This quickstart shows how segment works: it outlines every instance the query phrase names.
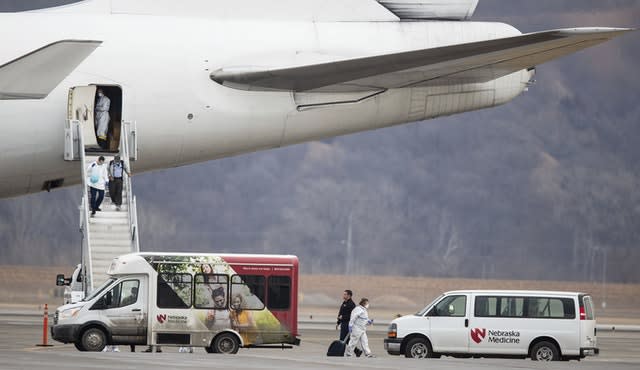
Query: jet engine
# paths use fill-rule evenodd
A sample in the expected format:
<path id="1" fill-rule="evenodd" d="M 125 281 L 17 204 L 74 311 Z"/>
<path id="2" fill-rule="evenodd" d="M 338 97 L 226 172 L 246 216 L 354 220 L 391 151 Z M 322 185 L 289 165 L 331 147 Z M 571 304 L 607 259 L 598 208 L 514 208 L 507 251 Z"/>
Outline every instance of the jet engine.
<path id="1" fill-rule="evenodd" d="M 396 15 L 401 19 L 419 19 L 423 20 L 427 19 L 436 20 L 468 20 L 473 14 L 478 4 L 478 0 L 376 0 L 383 6 Z"/>

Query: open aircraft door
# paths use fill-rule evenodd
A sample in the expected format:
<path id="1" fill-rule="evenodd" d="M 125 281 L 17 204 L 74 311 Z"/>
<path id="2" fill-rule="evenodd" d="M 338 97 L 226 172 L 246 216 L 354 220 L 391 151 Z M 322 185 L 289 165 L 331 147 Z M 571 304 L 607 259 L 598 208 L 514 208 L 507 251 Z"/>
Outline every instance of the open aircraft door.
<path id="1" fill-rule="evenodd" d="M 94 84 L 89 86 L 78 86 L 70 88 L 68 100 L 68 120 L 70 121 L 77 120 L 80 124 L 82 137 L 85 147 L 98 147 L 98 145 L 95 133 L 94 118 L 94 110 L 96 91 L 97 88 Z"/>

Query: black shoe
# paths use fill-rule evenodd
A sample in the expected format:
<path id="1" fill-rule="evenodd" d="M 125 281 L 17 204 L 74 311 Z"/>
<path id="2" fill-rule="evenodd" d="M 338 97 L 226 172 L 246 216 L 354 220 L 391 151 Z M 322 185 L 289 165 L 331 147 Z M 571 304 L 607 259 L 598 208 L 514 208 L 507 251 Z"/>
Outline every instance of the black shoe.
<path id="1" fill-rule="evenodd" d="M 97 208 L 96 211 L 102 211 L 101 208 Z"/>
<path id="2" fill-rule="evenodd" d="M 91 212 L 91 216 L 94 216 L 96 212 L 95 210 Z"/>
<path id="3" fill-rule="evenodd" d="M 150 348 L 148 348 L 143 351 L 142 352 L 148 353 L 152 352 L 152 349 Z"/>
<path id="4" fill-rule="evenodd" d="M 162 351 L 163 350 L 159 349 L 155 352 L 158 353 L 162 353 Z"/>

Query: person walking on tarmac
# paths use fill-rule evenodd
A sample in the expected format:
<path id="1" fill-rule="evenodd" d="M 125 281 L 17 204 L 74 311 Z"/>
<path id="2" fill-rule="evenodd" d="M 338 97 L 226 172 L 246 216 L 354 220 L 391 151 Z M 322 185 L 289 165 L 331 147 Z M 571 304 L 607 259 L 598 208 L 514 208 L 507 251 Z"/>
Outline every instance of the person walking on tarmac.
<path id="1" fill-rule="evenodd" d="M 356 306 L 352 298 L 353 292 L 347 289 L 343 293 L 343 302 L 340 307 L 337 319 L 336 331 L 340 325 L 340 335 L 339 339 L 344 341 L 349 334 L 349 322 L 351 315 L 352 311 Z"/>
<path id="2" fill-rule="evenodd" d="M 345 352 L 345 356 L 349 357 L 353 356 L 356 346 L 360 346 L 366 357 L 374 357 L 368 345 L 368 338 L 366 332 L 366 328 L 373 323 L 373 319 L 369 319 L 368 313 L 369 301 L 367 298 L 362 298 L 357 307 L 352 311 L 349 323 L 350 338 Z"/>

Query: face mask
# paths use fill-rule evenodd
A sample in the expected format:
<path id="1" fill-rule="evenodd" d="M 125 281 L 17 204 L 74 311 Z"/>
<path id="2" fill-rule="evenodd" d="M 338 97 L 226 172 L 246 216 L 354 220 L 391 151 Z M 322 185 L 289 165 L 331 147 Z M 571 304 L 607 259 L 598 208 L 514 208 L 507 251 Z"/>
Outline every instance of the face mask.
<path id="1" fill-rule="evenodd" d="M 104 95 L 104 94 L 100 92 L 97 94 L 99 97 L 103 97 Z"/>
<path id="2" fill-rule="evenodd" d="M 364 306 L 367 310 L 369 308 L 369 304 L 365 304 Z"/>

